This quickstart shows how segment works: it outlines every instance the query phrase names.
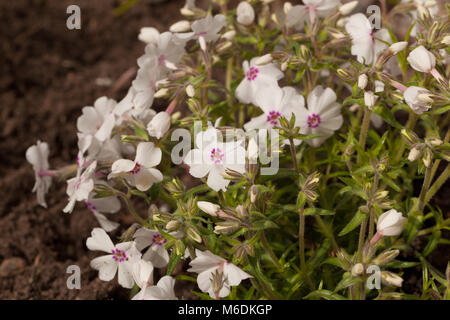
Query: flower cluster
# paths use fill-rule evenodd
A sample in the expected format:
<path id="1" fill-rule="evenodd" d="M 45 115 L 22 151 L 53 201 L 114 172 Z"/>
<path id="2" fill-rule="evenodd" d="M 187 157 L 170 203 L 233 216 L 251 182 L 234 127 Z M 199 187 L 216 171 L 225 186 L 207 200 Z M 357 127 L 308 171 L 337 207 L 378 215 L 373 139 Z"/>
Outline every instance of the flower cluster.
<path id="1" fill-rule="evenodd" d="M 190 265 L 182 279 L 196 281 L 199 289 L 191 293 L 205 299 L 278 299 L 323 298 L 327 299 L 408 298 L 408 293 L 401 290 L 403 268 L 426 264 L 424 258 L 436 248 L 450 221 L 431 200 L 450 175 L 449 168 L 440 169 L 450 158 L 448 115 L 450 101 L 449 72 L 449 8 L 440 8 L 432 1 L 403 1 L 378 17 L 354 12 L 359 2 L 307 0 L 297 6 L 287 2 L 281 8 L 269 0 L 242 1 L 236 8 L 227 8 L 227 2 L 221 2 L 221 14 L 214 5 L 204 11 L 189 0 L 180 13 L 186 17 L 161 33 L 154 28 L 144 27 L 137 38 L 146 43 L 145 52 L 137 61 L 138 70 L 125 96 L 119 102 L 103 96 L 84 108 L 77 121 L 78 149 L 75 163 L 56 170 L 49 169 L 49 144 L 39 141 L 26 151 L 26 158 L 33 167 L 36 181 L 34 188 L 39 204 L 46 207 L 45 195 L 50 191 L 53 178 L 66 179 L 68 200 L 63 213 L 71 213 L 77 204 L 86 206 L 99 223 L 85 243 L 88 249 L 107 253 L 90 261 L 102 281 L 112 281 L 116 276 L 121 287 L 137 289 L 133 299 L 146 300 L 183 298 L 174 290 L 176 267 L 186 260 Z M 398 274 L 385 270 L 381 272 L 382 289 L 370 291 L 366 283 L 369 266 L 400 269 Z M 445 298 L 445 286 L 433 282 L 444 278 L 437 273 L 422 289 L 422 296 Z M 406 34 L 390 27 L 397 14 L 411 18 L 411 26 Z M 407 256 L 418 237 L 429 242 L 421 254 Z M 123 225 L 116 216 L 129 213 L 136 221 L 131 225 Z M 420 262 L 395 260 L 401 249 L 408 260 L 420 258 Z M 119 239 L 115 245 L 108 233 Z M 379 19 L 384 28 L 372 22 Z M 158 279 L 155 274 L 166 274 Z"/>

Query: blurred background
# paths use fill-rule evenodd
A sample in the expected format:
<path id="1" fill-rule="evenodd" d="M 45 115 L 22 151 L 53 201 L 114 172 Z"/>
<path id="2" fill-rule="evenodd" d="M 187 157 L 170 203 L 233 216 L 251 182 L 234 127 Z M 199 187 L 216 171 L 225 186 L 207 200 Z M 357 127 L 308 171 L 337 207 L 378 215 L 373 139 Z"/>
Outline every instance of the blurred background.
<path id="1" fill-rule="evenodd" d="M 136 72 L 136 59 L 144 53 L 145 44 L 137 40 L 140 27 L 154 26 L 161 32 L 168 30 L 169 26 L 182 18 L 179 10 L 184 4 L 184 0 L 168 0 L 157 2 L 146 0 L 138 1 L 119 16 L 115 10 L 125 1 L 111 0 L 16 0 L 0 2 L 0 160 L 0 299 L 129 299 L 129 291 L 118 286 L 117 281 L 103 282 L 98 279 L 97 272 L 89 267 L 89 262 L 97 254 L 87 251 L 84 242 L 97 223 L 91 213 L 81 205 L 71 214 L 63 214 L 62 209 L 66 204 L 65 184 L 54 183 L 47 198 L 48 210 L 38 206 L 33 192 L 34 176 L 30 165 L 25 160 L 25 150 L 38 140 L 48 142 L 50 149 L 50 166 L 55 168 L 74 162 L 77 152 L 76 120 L 83 106 L 92 105 L 96 98 L 105 95 L 118 101 L 125 95 Z M 81 268 L 81 290 L 68 290 L 66 286 L 66 268 L 73 263 Z M 81 30 L 67 30 L 67 6 L 77 4 L 81 9 Z M 449 209 L 449 200 L 440 196 L 441 205 Z M 209 1 L 197 1 L 198 6 L 206 8 Z M 365 8 L 371 1 L 360 1 L 360 8 Z M 239 1 L 234 1 L 229 7 L 234 8 Z M 440 192 L 445 195 L 449 191 L 448 187 Z M 418 276 L 411 281 L 421 281 Z"/>

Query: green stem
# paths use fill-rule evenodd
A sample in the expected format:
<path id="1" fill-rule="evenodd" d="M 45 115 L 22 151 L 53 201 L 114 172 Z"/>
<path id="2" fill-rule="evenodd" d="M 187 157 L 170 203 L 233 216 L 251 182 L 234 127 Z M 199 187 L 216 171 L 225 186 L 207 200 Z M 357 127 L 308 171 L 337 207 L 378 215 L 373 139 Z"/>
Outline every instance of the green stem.
<path id="1" fill-rule="evenodd" d="M 144 226 L 149 227 L 149 226 L 148 222 L 139 215 L 134 208 L 128 196 L 121 192 L 119 194 L 123 199 L 124 200 L 128 210 L 136 219 L 140 224 Z"/>
<path id="2" fill-rule="evenodd" d="M 270 257 L 272 261 L 279 271 L 283 271 L 283 266 L 281 266 L 277 257 L 271 248 L 269 244 L 265 235 L 265 234 L 263 230 L 260 234 L 260 237 L 263 248 L 266 250 Z"/>
<path id="3" fill-rule="evenodd" d="M 401 138 L 400 145 L 397 152 L 396 153 L 393 160 L 393 163 L 396 163 L 402 159 L 403 153 L 405 149 L 406 145 L 405 139 L 403 138 Z M 412 130 L 415 126 L 417 122 L 418 118 L 418 115 L 413 112 L 410 112 L 409 117 L 407 123 L 405 127 L 409 130 Z"/>
<path id="4" fill-rule="evenodd" d="M 300 266 L 310 290 L 314 290 L 314 286 L 310 278 L 309 277 L 307 268 L 306 264 L 305 253 L 305 222 L 304 207 L 302 206 L 299 211 L 299 250 Z"/>
<path id="5" fill-rule="evenodd" d="M 447 165 L 446 169 L 440 175 L 429 189 L 426 194 L 424 200 L 424 205 L 429 202 L 436 193 L 448 179 L 450 175 L 450 165 Z"/>
<path id="6" fill-rule="evenodd" d="M 293 139 L 294 138 L 289 138 L 290 145 L 290 149 L 292 160 L 293 165 L 296 172 L 299 173 L 299 169 L 297 160 L 296 156 L 295 145 Z"/>
<path id="7" fill-rule="evenodd" d="M 428 191 L 431 181 L 432 166 L 431 165 L 426 168 L 424 180 L 421 191 L 419 196 L 418 207 L 419 212 L 422 212 L 425 206 L 425 198 L 426 194 Z"/>
<path id="8" fill-rule="evenodd" d="M 372 112 L 369 108 L 365 108 L 364 112 L 364 116 L 362 122 L 359 140 L 359 144 L 362 149 L 364 150 L 368 131 L 370 123 L 370 119 Z M 361 163 L 361 154 L 358 153 L 357 159 L 357 163 Z"/>

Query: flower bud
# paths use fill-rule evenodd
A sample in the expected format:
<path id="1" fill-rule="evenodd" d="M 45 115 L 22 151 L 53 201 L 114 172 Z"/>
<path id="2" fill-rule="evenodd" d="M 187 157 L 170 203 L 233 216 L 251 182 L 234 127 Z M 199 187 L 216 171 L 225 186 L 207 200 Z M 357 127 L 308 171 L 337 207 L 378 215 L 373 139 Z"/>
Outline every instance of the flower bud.
<path id="1" fill-rule="evenodd" d="M 371 91 L 365 91 L 364 94 L 364 102 L 367 107 L 368 107 L 371 111 L 376 102 L 376 98 L 375 94 Z"/>
<path id="2" fill-rule="evenodd" d="M 402 285 L 403 279 L 399 276 L 394 273 L 387 271 L 382 271 L 381 274 L 381 281 L 386 285 L 401 287 Z"/>
<path id="3" fill-rule="evenodd" d="M 227 40 L 221 43 L 220 43 L 216 46 L 216 50 L 218 53 L 222 53 L 229 49 L 231 46 L 232 48 L 232 42 Z"/>
<path id="4" fill-rule="evenodd" d="M 250 164 L 254 164 L 257 163 L 258 155 L 259 154 L 258 145 L 253 137 L 249 141 L 247 149 L 247 157 L 249 161 Z"/>
<path id="5" fill-rule="evenodd" d="M 435 56 L 423 46 L 419 46 L 408 54 L 407 60 L 413 69 L 417 70 L 416 71 L 428 73 L 435 68 L 436 60 Z"/>
<path id="6" fill-rule="evenodd" d="M 380 216 L 378 220 L 377 227 L 377 232 L 384 236 L 395 236 L 399 235 L 402 231 L 403 226 L 407 219 L 403 217 L 401 212 L 396 211 L 395 209 L 391 209 Z"/>
<path id="7" fill-rule="evenodd" d="M 154 97 L 157 98 L 162 98 L 166 96 L 167 96 L 168 92 L 168 89 L 166 88 L 163 88 L 159 89 L 156 93 L 155 91 Z"/>
<path id="8" fill-rule="evenodd" d="M 408 42 L 403 41 L 405 42 L 399 42 L 392 44 L 389 48 L 393 55 L 395 55 L 407 48 Z"/>
<path id="9" fill-rule="evenodd" d="M 186 92 L 187 96 L 191 97 L 191 98 L 195 96 L 195 89 L 190 83 L 186 88 Z"/>
<path id="10" fill-rule="evenodd" d="M 173 220 L 169 221 L 166 225 L 166 229 L 169 231 L 172 231 L 177 229 L 179 224 L 177 220 Z"/>
<path id="11" fill-rule="evenodd" d="M 439 146 L 443 144 L 443 141 L 442 140 L 438 138 L 433 137 L 428 139 L 427 138 L 427 142 L 433 146 Z"/>
<path id="12" fill-rule="evenodd" d="M 204 212 L 212 216 L 217 216 L 217 212 L 220 210 L 220 206 L 217 205 L 210 202 L 204 201 L 198 201 L 197 204 L 198 208 Z"/>
<path id="13" fill-rule="evenodd" d="M 441 43 L 447 46 L 450 46 L 450 35 L 446 35 L 441 41 Z"/>
<path id="14" fill-rule="evenodd" d="M 283 6 L 283 10 L 284 14 L 287 14 L 292 8 L 293 7 L 291 2 L 285 2 Z"/>
<path id="15" fill-rule="evenodd" d="M 272 62 L 273 59 L 271 54 L 267 54 L 260 57 L 259 57 L 255 60 L 255 64 L 261 66 L 261 65 L 265 65 L 271 62 Z"/>
<path id="16" fill-rule="evenodd" d="M 424 151 L 424 155 L 422 160 L 426 168 L 427 166 L 427 168 L 431 165 L 432 157 L 432 151 L 430 149 L 426 148 Z"/>
<path id="17" fill-rule="evenodd" d="M 139 40 L 144 42 L 147 43 L 151 43 L 156 44 L 158 40 L 160 34 L 158 30 L 152 27 L 143 27 L 145 28 L 141 28 L 138 37 Z"/>
<path id="18" fill-rule="evenodd" d="M 233 39 L 234 39 L 235 35 L 236 35 L 236 31 L 232 30 L 226 32 L 222 35 L 222 39 L 223 38 L 230 41 Z"/>
<path id="19" fill-rule="evenodd" d="M 339 7 L 339 13 L 344 16 L 349 14 L 357 7 L 358 3 L 358 1 L 351 1 L 349 2 L 344 4 Z"/>
<path id="20" fill-rule="evenodd" d="M 194 227 L 191 226 L 187 228 L 187 232 L 186 233 L 188 238 L 198 243 L 201 243 L 202 241 L 202 239 L 199 233 Z"/>
<path id="21" fill-rule="evenodd" d="M 260 192 L 259 193 L 259 189 L 256 185 L 252 185 L 249 190 L 250 198 L 251 203 L 255 203 Z"/>
<path id="22" fill-rule="evenodd" d="M 241 25 L 247 26 L 251 25 L 254 21 L 255 17 L 255 13 L 253 8 L 248 2 L 244 1 L 241 1 L 237 7 L 237 19 L 238 23 L 243 24 Z"/>
<path id="23" fill-rule="evenodd" d="M 354 80 L 354 78 L 350 72 L 344 69 L 341 68 L 337 70 L 337 75 L 342 79 L 345 81 L 349 82 L 353 82 Z"/>
<path id="24" fill-rule="evenodd" d="M 351 270 L 351 273 L 353 277 L 357 277 L 363 274 L 364 270 L 364 268 L 363 264 L 359 263 L 358 263 L 354 265 Z"/>
<path id="25" fill-rule="evenodd" d="M 167 112 L 163 111 L 155 115 L 147 126 L 147 130 L 150 136 L 157 137 L 155 138 L 159 139 L 164 136 L 165 133 L 169 130 L 170 126 L 170 116 Z"/>
<path id="26" fill-rule="evenodd" d="M 244 219 L 248 217 L 248 213 L 246 209 L 243 205 L 239 205 L 236 207 L 236 211 L 237 215 L 240 219 Z"/>
<path id="27" fill-rule="evenodd" d="M 368 83 L 368 78 L 366 74 L 361 74 L 358 79 L 358 87 L 362 90 L 364 90 L 366 87 Z"/>
<path id="28" fill-rule="evenodd" d="M 183 7 L 183 8 L 180 9 L 180 13 L 184 16 L 186 17 L 190 17 L 195 16 L 195 12 L 188 8 Z"/>
<path id="29" fill-rule="evenodd" d="M 185 252 L 185 246 L 182 240 L 178 239 L 178 241 L 177 239 L 174 246 L 175 248 L 175 254 L 178 256 L 184 256 Z"/>
<path id="30" fill-rule="evenodd" d="M 400 251 L 396 249 L 394 250 L 388 250 L 383 252 L 376 257 L 373 261 L 375 264 L 380 266 L 388 263 L 395 259 L 398 255 L 399 255 Z"/>
<path id="31" fill-rule="evenodd" d="M 422 151 L 418 148 L 415 147 L 411 149 L 409 154 L 408 156 L 408 160 L 412 162 L 416 161 L 421 155 L 422 153 Z"/>
<path id="32" fill-rule="evenodd" d="M 415 144 L 419 142 L 419 138 L 418 137 L 415 133 L 410 130 L 403 128 L 401 131 L 402 136 L 411 144 Z"/>
<path id="33" fill-rule="evenodd" d="M 170 26 L 169 30 L 174 33 L 187 32 L 187 31 L 191 30 L 191 26 L 188 20 L 181 20 Z"/>

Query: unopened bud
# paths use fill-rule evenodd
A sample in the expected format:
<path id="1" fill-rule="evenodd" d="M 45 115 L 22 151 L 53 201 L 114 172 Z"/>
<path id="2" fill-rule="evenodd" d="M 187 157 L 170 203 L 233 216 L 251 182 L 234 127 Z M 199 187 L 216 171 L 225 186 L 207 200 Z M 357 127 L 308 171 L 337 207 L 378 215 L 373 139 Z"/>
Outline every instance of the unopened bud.
<path id="1" fill-rule="evenodd" d="M 351 270 L 351 273 L 353 277 L 357 277 L 363 274 L 364 270 L 364 268 L 363 264 L 359 263 L 358 263 L 354 265 Z"/>
<path id="2" fill-rule="evenodd" d="M 349 14 L 357 7 L 358 3 L 358 1 L 351 1 L 347 3 L 346 3 L 339 7 L 339 13 L 344 16 Z"/>
<path id="3" fill-rule="evenodd" d="M 169 30 L 174 33 L 186 32 L 190 30 L 191 28 L 190 22 L 186 20 L 182 20 L 177 22 L 170 27 Z"/>
<path id="4" fill-rule="evenodd" d="M 408 160 L 412 162 L 416 161 L 421 155 L 422 154 L 421 150 L 415 147 L 411 149 L 409 154 L 408 156 Z"/>
<path id="5" fill-rule="evenodd" d="M 373 261 L 375 264 L 380 266 L 388 263 L 395 259 L 398 255 L 399 255 L 400 251 L 396 249 L 394 250 L 388 250 L 383 252 L 376 257 Z"/>
<path id="6" fill-rule="evenodd" d="M 362 90 L 364 90 L 366 87 L 368 83 L 368 78 L 366 74 L 361 74 L 358 79 L 358 87 Z"/>
<path id="7" fill-rule="evenodd" d="M 446 35 L 441 41 L 441 43 L 447 46 L 450 46 L 450 35 Z"/>
<path id="8" fill-rule="evenodd" d="M 431 99 L 432 95 L 431 93 L 421 93 L 417 95 L 417 99 L 421 102 L 428 104 L 432 103 L 434 102 L 432 98 Z"/>
<path id="9" fill-rule="evenodd" d="M 255 64 L 258 65 L 265 65 L 271 62 L 272 62 L 273 59 L 271 54 L 267 54 L 260 57 L 259 57 L 255 60 Z"/>
<path id="10" fill-rule="evenodd" d="M 212 216 L 217 216 L 217 212 L 220 210 L 220 206 L 219 206 L 216 204 L 210 202 L 204 201 L 198 201 L 197 204 L 198 208 L 204 212 Z"/>
<path id="11" fill-rule="evenodd" d="M 177 220 L 173 220 L 169 221 L 166 225 L 166 229 L 169 231 L 172 231 L 177 229 L 179 224 Z"/>
<path id="12" fill-rule="evenodd" d="M 393 55 L 395 55 L 407 48 L 408 42 L 402 41 L 404 42 L 399 42 L 392 44 L 389 48 Z"/>
<path id="13" fill-rule="evenodd" d="M 222 39 L 223 38 L 227 40 L 231 40 L 230 41 L 235 37 L 236 33 L 236 31 L 232 30 L 226 32 L 222 35 Z"/>
<path id="14" fill-rule="evenodd" d="M 364 102 L 367 107 L 368 107 L 371 111 L 376 102 L 376 98 L 375 94 L 371 91 L 366 91 L 364 94 Z"/>
<path id="15" fill-rule="evenodd" d="M 433 156 L 432 153 L 430 149 L 426 148 L 424 152 L 424 154 L 423 159 L 422 159 L 425 166 L 426 167 L 428 168 L 431 165 L 432 157 Z"/>
<path id="16" fill-rule="evenodd" d="M 184 7 L 180 9 L 180 13 L 184 16 L 189 17 L 191 17 L 195 15 L 195 12 L 190 9 L 186 8 L 184 8 Z"/>
<path id="17" fill-rule="evenodd" d="M 252 185 L 249 190 L 250 198 L 251 203 L 255 203 L 259 195 L 259 189 L 256 185 Z"/>
<path id="18" fill-rule="evenodd" d="M 195 96 L 195 89 L 190 83 L 186 88 L 186 92 L 187 96 L 191 97 L 191 98 Z"/>
<path id="19" fill-rule="evenodd" d="M 433 146 L 439 146 L 443 144 L 443 141 L 441 139 L 437 138 L 431 138 L 427 139 L 428 142 L 429 143 Z"/>
<path id="20" fill-rule="evenodd" d="M 194 227 L 191 226 L 187 228 L 187 230 L 186 234 L 188 238 L 198 243 L 202 243 L 202 239 L 199 233 Z"/>
<path id="21" fill-rule="evenodd" d="M 159 89 L 154 95 L 155 98 L 162 98 L 166 96 L 167 96 L 167 95 L 169 91 L 165 88 L 161 88 L 163 89 Z"/>
<path id="22" fill-rule="evenodd" d="M 237 215 L 240 219 L 244 219 L 248 217 L 248 213 L 246 209 L 243 205 L 239 205 L 236 207 L 236 211 Z"/>
<path id="23" fill-rule="evenodd" d="M 386 285 L 401 287 L 402 285 L 403 280 L 401 277 L 394 273 L 387 271 L 382 271 L 381 274 L 381 281 Z"/>

